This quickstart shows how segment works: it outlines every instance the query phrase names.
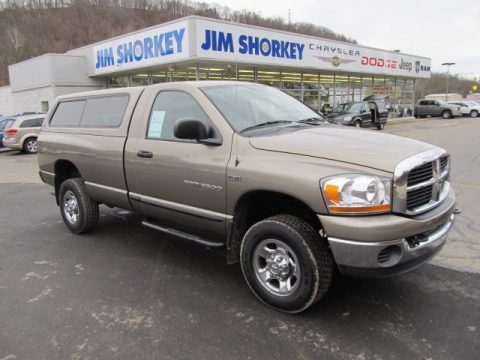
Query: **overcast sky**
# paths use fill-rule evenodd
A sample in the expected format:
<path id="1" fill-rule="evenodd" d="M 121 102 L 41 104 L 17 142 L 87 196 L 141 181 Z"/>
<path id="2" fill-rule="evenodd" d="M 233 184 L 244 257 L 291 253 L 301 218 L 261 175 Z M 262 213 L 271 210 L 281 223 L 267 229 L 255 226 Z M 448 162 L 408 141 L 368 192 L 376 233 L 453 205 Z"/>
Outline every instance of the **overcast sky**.
<path id="1" fill-rule="evenodd" d="M 391 50 L 399 49 L 403 52 L 432 58 L 432 70 L 438 72 L 447 70 L 440 63 L 447 62 L 456 62 L 455 66 L 451 67 L 451 72 L 468 76 L 480 76 L 480 0 L 334 0 L 330 1 L 312 0 L 206 0 L 206 2 L 224 5 L 236 10 L 247 9 L 256 11 L 265 16 L 279 16 L 288 19 L 288 9 L 291 9 L 292 22 L 304 21 L 327 27 L 334 31 L 356 40 L 360 44 L 368 46 Z"/>

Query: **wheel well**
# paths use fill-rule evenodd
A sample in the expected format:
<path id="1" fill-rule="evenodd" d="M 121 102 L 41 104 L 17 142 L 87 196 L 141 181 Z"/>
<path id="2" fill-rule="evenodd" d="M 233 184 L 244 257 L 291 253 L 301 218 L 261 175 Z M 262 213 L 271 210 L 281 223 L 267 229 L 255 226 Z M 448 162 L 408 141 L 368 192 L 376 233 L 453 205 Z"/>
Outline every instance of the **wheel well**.
<path id="1" fill-rule="evenodd" d="M 55 164 L 55 169 L 54 167 L 55 175 L 55 195 L 58 206 L 59 200 L 58 195 L 61 184 L 66 180 L 77 177 L 81 177 L 80 172 L 74 164 L 67 160 L 58 160 Z"/>
<path id="2" fill-rule="evenodd" d="M 33 139 L 37 139 L 37 136 L 31 136 L 33 135 L 29 136 L 28 136 L 23 139 L 22 147 L 26 145 L 24 144 L 28 141 L 26 140 Z"/>
<path id="3" fill-rule="evenodd" d="M 303 202 L 291 196 L 280 193 L 267 191 L 252 191 L 242 196 L 238 201 L 235 207 L 233 221 L 228 230 L 227 249 L 227 263 L 231 264 L 239 261 L 239 252 L 242 239 L 248 229 L 254 224 L 262 220 L 275 215 L 284 214 L 292 215 L 300 218 L 306 221 L 310 224 L 317 230 L 321 230 L 321 225 L 315 213 Z"/>

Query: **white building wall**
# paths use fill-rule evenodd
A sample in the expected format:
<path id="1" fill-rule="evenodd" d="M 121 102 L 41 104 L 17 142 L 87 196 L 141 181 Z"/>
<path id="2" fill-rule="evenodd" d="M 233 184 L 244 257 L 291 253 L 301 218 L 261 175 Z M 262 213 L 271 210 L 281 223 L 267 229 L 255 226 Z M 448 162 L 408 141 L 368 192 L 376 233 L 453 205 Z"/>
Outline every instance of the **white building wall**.
<path id="1" fill-rule="evenodd" d="M 87 62 L 85 56 L 79 55 L 55 54 L 46 54 L 39 57 L 27 60 L 23 62 L 9 66 L 9 72 L 12 96 L 13 110 L 17 113 L 29 111 L 43 111 L 50 108 L 57 97 L 61 95 L 104 88 L 104 79 L 91 79 L 87 73 Z"/>
<path id="2" fill-rule="evenodd" d="M 42 111 L 41 101 L 51 101 L 54 97 L 52 87 L 46 87 L 38 88 L 27 90 L 20 91 L 12 93 L 14 112 L 17 113 L 33 111 Z"/>
<path id="3" fill-rule="evenodd" d="M 48 102 L 48 109 L 50 109 L 57 97 L 63 95 L 86 91 L 97 90 L 102 87 L 96 86 L 48 86 L 46 87 L 13 92 L 12 96 L 13 102 L 13 109 L 15 113 L 31 111 L 42 111 L 46 110 L 42 106 L 42 102 Z"/>
<path id="4" fill-rule="evenodd" d="M 0 87 L 0 116 L 5 115 L 10 115 L 14 113 L 14 108 L 13 103 L 10 86 L 2 86 L 4 87 Z"/>

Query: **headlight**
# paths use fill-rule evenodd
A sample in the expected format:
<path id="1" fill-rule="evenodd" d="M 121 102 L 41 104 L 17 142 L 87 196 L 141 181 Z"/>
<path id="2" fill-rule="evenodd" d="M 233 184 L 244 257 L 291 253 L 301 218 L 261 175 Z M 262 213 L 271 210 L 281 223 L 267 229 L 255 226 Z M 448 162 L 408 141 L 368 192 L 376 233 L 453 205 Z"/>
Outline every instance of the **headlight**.
<path id="1" fill-rule="evenodd" d="M 329 212 L 333 214 L 365 214 L 382 213 L 391 211 L 391 180 L 384 177 L 362 174 L 344 174 L 323 179 L 320 183 L 324 198 Z"/>
<path id="2" fill-rule="evenodd" d="M 352 118 L 351 116 L 347 116 L 343 118 L 343 122 L 349 122 L 353 119 Z"/>

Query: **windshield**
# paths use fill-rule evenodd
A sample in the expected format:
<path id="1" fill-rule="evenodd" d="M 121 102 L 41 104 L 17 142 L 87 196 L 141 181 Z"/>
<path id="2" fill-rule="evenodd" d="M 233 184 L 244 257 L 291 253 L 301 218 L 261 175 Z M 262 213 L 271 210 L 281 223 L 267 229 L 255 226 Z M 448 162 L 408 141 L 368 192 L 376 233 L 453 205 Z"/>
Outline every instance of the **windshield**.
<path id="1" fill-rule="evenodd" d="M 339 104 L 333 111 L 333 112 L 340 113 L 344 112 L 353 113 L 359 113 L 363 107 L 364 104 L 362 103 L 342 103 L 344 104 Z"/>
<path id="2" fill-rule="evenodd" d="M 302 103 L 289 95 L 275 88 L 266 86 L 254 85 L 222 85 L 218 86 L 209 86 L 201 89 L 223 115 L 235 131 L 240 132 L 255 129 L 262 125 L 271 126 L 283 126 L 298 122 L 315 119 L 320 119 L 320 115 L 312 110 Z"/>

